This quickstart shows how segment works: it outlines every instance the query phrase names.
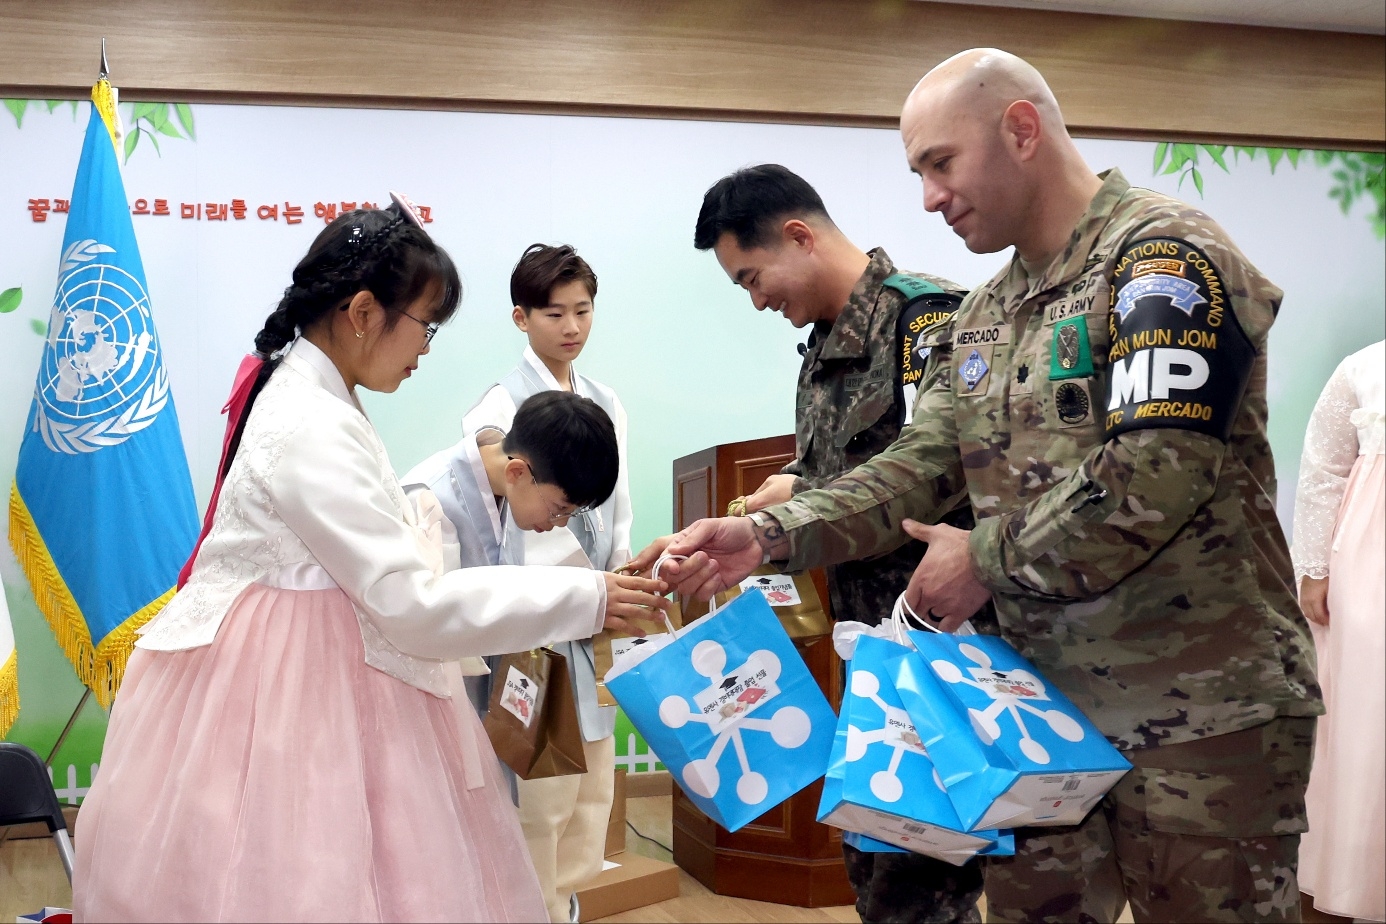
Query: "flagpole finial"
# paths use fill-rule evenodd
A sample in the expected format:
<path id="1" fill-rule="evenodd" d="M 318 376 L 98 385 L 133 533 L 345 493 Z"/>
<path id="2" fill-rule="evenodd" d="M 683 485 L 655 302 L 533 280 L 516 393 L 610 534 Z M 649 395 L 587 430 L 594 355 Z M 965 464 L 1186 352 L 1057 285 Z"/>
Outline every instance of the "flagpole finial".
<path id="1" fill-rule="evenodd" d="M 101 58 L 99 72 L 99 79 L 107 79 L 109 75 L 109 70 L 106 53 L 106 40 L 104 36 L 101 41 Z"/>

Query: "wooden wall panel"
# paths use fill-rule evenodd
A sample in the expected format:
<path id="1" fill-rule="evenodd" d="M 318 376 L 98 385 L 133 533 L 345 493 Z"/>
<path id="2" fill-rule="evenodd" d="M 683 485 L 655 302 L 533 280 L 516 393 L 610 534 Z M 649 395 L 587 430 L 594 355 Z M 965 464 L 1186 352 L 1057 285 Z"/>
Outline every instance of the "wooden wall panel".
<path id="1" fill-rule="evenodd" d="M 0 0 L 0 96 L 58 97 L 83 94 L 94 76 L 100 37 L 106 35 L 114 78 L 127 99 L 141 99 L 574 112 L 894 126 L 903 97 L 926 69 L 958 50 L 994 44 L 1023 55 L 1047 74 L 1075 134 L 1137 138 L 1241 140 L 1254 143 L 1381 149 L 1386 142 L 1386 38 L 1370 36 L 896 0 L 566 0 L 138 0 L 100 5 L 87 0 Z"/>

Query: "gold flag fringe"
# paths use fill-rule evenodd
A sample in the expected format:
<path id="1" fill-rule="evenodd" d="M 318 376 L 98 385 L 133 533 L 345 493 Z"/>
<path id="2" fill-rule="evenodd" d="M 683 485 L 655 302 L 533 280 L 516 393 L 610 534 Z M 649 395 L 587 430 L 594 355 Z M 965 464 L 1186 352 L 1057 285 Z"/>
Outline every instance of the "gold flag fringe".
<path id="1" fill-rule="evenodd" d="M 75 600 L 53 561 L 15 483 L 12 487 L 9 508 L 9 537 L 11 546 L 29 582 L 38 606 L 81 681 L 90 688 L 102 708 L 109 708 L 119 688 L 128 658 L 136 644 L 138 630 L 157 614 L 173 595 L 177 588 L 171 588 L 125 620 L 102 640 L 99 646 L 93 646 L 87 624 Z"/>
<path id="2" fill-rule="evenodd" d="M 0 670 L 0 740 L 7 735 L 17 716 L 19 709 L 19 699 L 17 657 L 17 651 L 12 651 Z"/>

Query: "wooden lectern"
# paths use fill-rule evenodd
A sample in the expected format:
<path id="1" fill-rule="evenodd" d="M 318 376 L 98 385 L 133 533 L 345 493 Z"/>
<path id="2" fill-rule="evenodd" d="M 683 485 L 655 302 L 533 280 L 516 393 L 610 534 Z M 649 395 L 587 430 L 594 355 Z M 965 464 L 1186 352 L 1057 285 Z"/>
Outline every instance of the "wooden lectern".
<path id="1" fill-rule="evenodd" d="M 815 821 L 822 788 L 820 780 L 732 834 L 707 817 L 675 786 L 673 804 L 673 852 L 675 862 L 714 893 L 782 904 L 811 907 L 851 904 L 855 901 L 842 860 L 840 831 Z M 680 530 L 700 518 L 724 515 L 729 501 L 752 493 L 768 477 L 794 458 L 794 437 L 790 435 L 720 445 L 674 461 L 674 529 Z M 823 636 L 798 647 L 811 672 L 836 710 L 841 700 L 841 674 L 830 636 Z M 706 606 L 687 599 L 680 601 L 686 620 L 705 613 Z M 826 609 L 829 596 L 822 571 L 811 573 Z"/>

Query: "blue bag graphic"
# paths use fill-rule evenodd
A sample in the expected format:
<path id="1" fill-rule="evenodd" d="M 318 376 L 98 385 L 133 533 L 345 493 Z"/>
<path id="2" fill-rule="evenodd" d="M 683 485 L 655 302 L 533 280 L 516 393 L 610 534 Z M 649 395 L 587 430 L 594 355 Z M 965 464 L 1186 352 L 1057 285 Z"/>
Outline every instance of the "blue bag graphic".
<path id="1" fill-rule="evenodd" d="M 1035 668 L 1001 638 L 988 636 L 959 637 L 940 633 L 912 631 L 908 634 L 918 650 L 893 661 L 893 677 L 900 699 L 922 737 L 960 819 L 969 830 L 1032 825 L 1066 825 L 1080 822 L 1114 784 L 1130 769 L 1130 764 L 1075 705 L 1041 677 Z"/>
<path id="2" fill-rule="evenodd" d="M 631 721 L 694 803 L 726 829 L 733 832 L 821 777 L 832 745 L 835 714 L 762 594 L 742 594 L 716 613 L 688 625 L 677 638 L 622 673 L 608 673 L 605 684 Z"/>
<path id="3" fill-rule="evenodd" d="M 1015 842 L 1009 832 L 985 831 L 968 833 L 949 798 L 891 680 L 894 660 L 910 655 L 909 649 L 892 641 L 863 635 L 857 639 L 817 820 L 880 842 L 961 865 L 977 854 L 1013 854 Z"/>

